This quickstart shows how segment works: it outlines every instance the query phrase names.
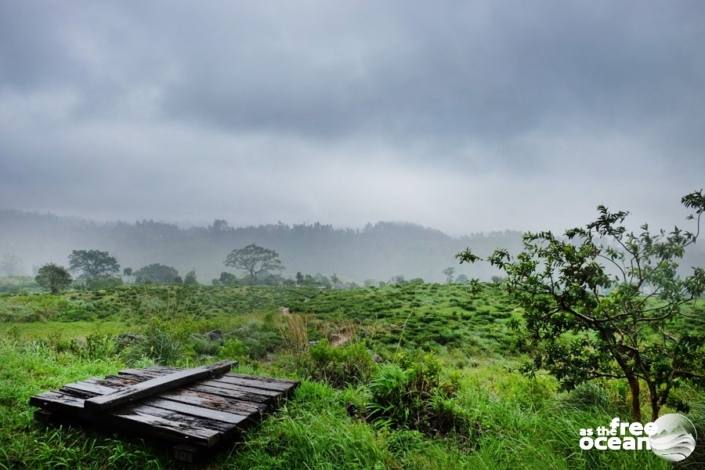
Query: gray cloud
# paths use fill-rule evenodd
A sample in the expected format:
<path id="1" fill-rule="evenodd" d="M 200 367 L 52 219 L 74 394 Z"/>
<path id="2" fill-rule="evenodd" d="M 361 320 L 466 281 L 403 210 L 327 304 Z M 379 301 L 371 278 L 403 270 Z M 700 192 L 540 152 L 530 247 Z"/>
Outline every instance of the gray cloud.
<path id="1" fill-rule="evenodd" d="M 705 172 L 705 55 L 705 4 L 699 1 L 625 2 L 600 1 L 358 2 L 19 2 L 0 3 L 0 206 L 49 210 L 104 219 L 151 217 L 178 221 L 227 217 L 234 223 L 323 221 L 352 226 L 379 219 L 412 220 L 455 232 L 504 228 L 559 227 L 584 220 L 600 201 L 633 209 L 645 219 L 670 222 L 679 194 L 700 186 Z"/>

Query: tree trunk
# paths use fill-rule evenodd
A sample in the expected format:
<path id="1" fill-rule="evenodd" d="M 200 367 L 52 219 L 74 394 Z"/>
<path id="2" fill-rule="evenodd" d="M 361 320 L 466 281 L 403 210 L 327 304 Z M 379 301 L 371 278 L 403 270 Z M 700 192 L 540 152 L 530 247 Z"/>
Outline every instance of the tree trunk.
<path id="1" fill-rule="evenodd" d="M 655 385 L 650 383 L 649 384 L 649 394 L 651 409 L 651 418 L 654 422 L 658 417 L 661 405 L 660 405 L 658 393 Z"/>
<path id="2" fill-rule="evenodd" d="M 640 386 L 639 379 L 634 376 L 628 376 L 627 379 L 629 383 L 631 395 L 631 411 L 632 419 L 636 422 L 641 422 L 640 392 Z"/>

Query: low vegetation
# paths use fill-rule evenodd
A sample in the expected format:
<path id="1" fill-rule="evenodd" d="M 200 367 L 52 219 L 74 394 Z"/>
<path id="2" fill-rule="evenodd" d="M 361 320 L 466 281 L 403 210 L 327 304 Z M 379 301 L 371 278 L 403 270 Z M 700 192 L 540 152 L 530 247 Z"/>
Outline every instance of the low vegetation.
<path id="1" fill-rule="evenodd" d="M 166 452 L 138 441 L 66 428 L 44 428 L 35 424 L 27 400 L 32 394 L 91 376 L 113 373 L 125 366 L 141 367 L 156 363 L 189 366 L 225 358 L 238 360 L 239 371 L 299 379 L 303 385 L 281 410 L 248 433 L 243 443 L 217 456 L 214 465 L 229 468 L 595 468 L 667 468 L 667 464 L 649 452 L 579 452 L 578 428 L 605 424 L 614 416 L 629 415 L 629 392 L 621 382 L 605 379 L 564 392 L 556 379 L 541 371 L 531 376 L 520 372 L 528 357 L 515 326 L 521 313 L 499 283 L 475 285 L 410 283 L 343 290 L 295 286 L 255 286 L 239 287 L 131 285 L 98 290 L 69 291 L 62 294 L 17 293 L 0 295 L 0 357 L 0 468 L 107 467 L 169 468 L 175 464 Z M 701 428 L 705 421 L 705 408 L 700 389 L 685 384 L 673 392 L 673 403 L 687 404 L 689 416 Z"/>

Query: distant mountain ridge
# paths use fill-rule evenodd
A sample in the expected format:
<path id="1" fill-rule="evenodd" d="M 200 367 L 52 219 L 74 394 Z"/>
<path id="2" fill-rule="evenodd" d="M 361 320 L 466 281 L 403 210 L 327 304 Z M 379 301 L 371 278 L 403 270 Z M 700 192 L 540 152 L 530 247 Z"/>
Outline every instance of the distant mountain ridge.
<path id="1" fill-rule="evenodd" d="M 209 282 L 227 268 L 222 263 L 230 250 L 252 243 L 278 250 L 286 268 L 285 275 L 291 276 L 298 271 L 306 273 L 336 274 L 343 279 L 361 282 L 367 279 L 384 280 L 400 274 L 408 279 L 418 277 L 431 281 L 444 280 L 442 270 L 450 265 L 468 276 L 489 279 L 495 272 L 486 266 L 459 266 L 453 255 L 469 246 L 482 255 L 499 246 L 514 250 L 520 247 L 521 232 L 509 231 L 453 237 L 438 230 L 410 223 L 394 222 L 378 222 L 359 229 L 339 228 L 319 223 L 287 225 L 282 223 L 255 226 L 231 227 L 225 220 L 217 220 L 207 226 L 180 227 L 176 224 L 144 220 L 133 223 L 119 222 L 97 222 L 75 218 L 15 210 L 0 210 L 0 258 L 7 254 L 17 256 L 22 273 L 29 273 L 38 266 L 49 261 L 66 264 L 70 250 L 92 248 L 106 250 L 115 255 L 122 266 L 136 269 L 151 263 L 162 263 L 176 267 L 182 273 L 195 268 L 201 282 Z"/>

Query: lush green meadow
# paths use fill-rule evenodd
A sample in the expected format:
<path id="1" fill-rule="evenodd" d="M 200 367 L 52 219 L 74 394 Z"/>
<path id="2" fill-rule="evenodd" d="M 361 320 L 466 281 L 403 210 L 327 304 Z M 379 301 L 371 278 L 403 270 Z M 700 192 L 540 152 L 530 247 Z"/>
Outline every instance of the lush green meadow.
<path id="1" fill-rule="evenodd" d="M 292 287 L 130 286 L 98 291 L 71 291 L 61 295 L 9 293 L 0 296 L 0 468 L 113 467 L 167 468 L 175 465 L 167 451 L 136 441 L 65 428 L 45 428 L 34 423 L 28 401 L 30 395 L 73 381 L 113 373 L 126 366 L 145 366 L 157 363 L 190 366 L 225 358 L 238 360 L 239 371 L 299 379 L 302 384 L 292 399 L 261 425 L 248 432 L 244 442 L 222 452 L 208 465 L 229 468 L 542 468 L 669 468 L 669 464 L 649 452 L 581 452 L 578 446 L 579 428 L 605 425 L 615 416 L 628 417 L 628 389 L 622 382 L 596 382 L 569 392 L 561 391 L 554 377 L 543 374 L 527 376 L 518 371 L 527 359 L 520 338 L 521 313 L 498 285 L 487 284 L 473 292 L 467 285 L 406 284 L 344 290 Z M 679 399 L 690 404 L 689 416 L 700 428 L 705 422 L 705 402 L 699 389 L 676 390 Z"/>

